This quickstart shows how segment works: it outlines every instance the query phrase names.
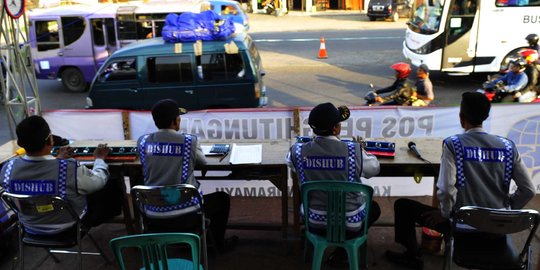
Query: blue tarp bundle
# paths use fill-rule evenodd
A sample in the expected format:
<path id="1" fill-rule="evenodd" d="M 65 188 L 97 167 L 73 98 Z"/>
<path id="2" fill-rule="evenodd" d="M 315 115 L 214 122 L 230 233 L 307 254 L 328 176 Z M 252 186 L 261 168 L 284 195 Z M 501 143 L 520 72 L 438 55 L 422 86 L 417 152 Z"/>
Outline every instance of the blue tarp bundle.
<path id="1" fill-rule="evenodd" d="M 168 14 L 166 17 L 165 24 L 162 31 L 162 37 L 167 42 L 180 42 L 202 40 L 206 41 L 211 40 L 223 40 L 235 32 L 235 27 L 231 19 L 224 19 L 213 11 L 209 10 L 199 13 L 185 12 L 180 15 L 174 14 Z"/>

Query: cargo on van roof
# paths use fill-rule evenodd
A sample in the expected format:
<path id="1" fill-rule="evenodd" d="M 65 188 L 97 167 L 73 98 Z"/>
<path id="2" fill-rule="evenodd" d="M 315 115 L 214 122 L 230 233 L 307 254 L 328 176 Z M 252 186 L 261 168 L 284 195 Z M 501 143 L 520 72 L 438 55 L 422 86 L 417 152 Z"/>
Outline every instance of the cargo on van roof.
<path id="1" fill-rule="evenodd" d="M 266 89 L 263 82 L 264 72 L 261 59 L 255 45 L 250 36 L 242 32 L 231 35 L 227 40 L 203 41 L 200 52 L 195 51 L 195 42 L 169 43 L 160 38 L 155 38 L 134 43 L 115 52 L 99 70 L 92 83 L 87 101 L 87 108 L 138 109 L 150 109 L 156 101 L 167 98 L 174 99 L 180 106 L 189 110 L 194 110 L 214 108 L 245 108 L 260 107 L 267 104 Z"/>

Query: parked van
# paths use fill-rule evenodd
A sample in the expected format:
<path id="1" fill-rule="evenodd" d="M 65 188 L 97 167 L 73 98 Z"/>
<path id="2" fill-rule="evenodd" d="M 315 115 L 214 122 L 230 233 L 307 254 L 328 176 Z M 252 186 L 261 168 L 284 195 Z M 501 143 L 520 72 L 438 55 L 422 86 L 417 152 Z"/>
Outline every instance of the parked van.
<path id="1" fill-rule="evenodd" d="M 150 39 L 132 44 L 117 51 L 101 66 L 92 83 L 87 101 L 87 108 L 97 109 L 106 108 L 129 109 L 151 109 L 152 105 L 161 99 L 170 98 L 175 100 L 183 107 L 189 110 L 194 110 L 214 108 L 238 108 L 261 107 L 267 104 L 266 90 L 262 78 L 265 74 L 263 70 L 260 56 L 250 36 L 244 33 L 237 33 L 228 40 L 214 41 L 202 41 L 202 55 L 196 57 L 194 49 L 195 42 L 168 43 L 159 38 Z"/>

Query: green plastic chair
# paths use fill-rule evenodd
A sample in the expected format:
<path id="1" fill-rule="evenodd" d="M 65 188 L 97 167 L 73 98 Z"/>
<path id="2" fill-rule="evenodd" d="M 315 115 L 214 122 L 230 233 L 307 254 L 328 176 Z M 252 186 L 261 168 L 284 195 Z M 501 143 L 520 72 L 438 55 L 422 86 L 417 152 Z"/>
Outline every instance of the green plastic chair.
<path id="1" fill-rule="evenodd" d="M 200 264 L 200 239 L 198 235 L 190 233 L 157 233 L 153 234 L 143 234 L 126 236 L 115 238 L 110 241 L 110 245 L 113 250 L 119 264 L 121 270 L 126 270 L 122 253 L 123 248 L 134 247 L 138 248 L 143 259 L 144 266 L 139 269 L 152 270 L 156 269 L 163 270 L 173 269 L 178 270 L 198 270 L 204 268 Z M 169 258 L 167 254 L 167 245 L 184 243 L 189 244 L 193 260 L 189 260 L 178 258 Z M 163 263 L 165 260 L 167 263 Z"/>
<path id="2" fill-rule="evenodd" d="M 367 266 L 367 247 L 368 221 L 373 192 L 373 188 L 363 184 L 354 182 L 334 181 L 310 181 L 305 183 L 301 187 L 304 216 L 304 224 L 306 224 L 305 234 L 306 238 L 306 251 L 308 239 L 313 244 L 314 248 L 312 263 L 312 270 L 316 270 L 320 269 L 325 250 L 331 246 L 342 247 L 347 251 L 349 260 L 350 269 L 359 269 L 359 250 L 361 246 L 361 260 L 363 267 Z M 366 206 L 366 216 L 363 222 L 363 227 L 356 238 L 346 239 L 346 195 L 350 192 L 357 192 L 361 193 L 365 196 Z M 326 236 L 322 236 L 309 232 L 307 227 L 309 216 L 309 199 L 308 194 L 313 191 L 322 191 L 327 193 L 327 221 Z"/>

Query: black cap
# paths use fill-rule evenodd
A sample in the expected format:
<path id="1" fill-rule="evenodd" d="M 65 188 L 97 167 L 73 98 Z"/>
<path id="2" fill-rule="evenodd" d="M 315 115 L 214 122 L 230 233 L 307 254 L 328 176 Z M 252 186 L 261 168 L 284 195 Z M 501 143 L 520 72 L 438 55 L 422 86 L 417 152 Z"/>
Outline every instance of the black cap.
<path id="1" fill-rule="evenodd" d="M 187 112 L 184 108 L 180 108 L 174 100 L 171 99 L 159 100 L 153 107 L 152 110 L 152 116 L 155 123 L 158 128 L 167 128 L 179 115 L 187 113 Z"/>
<path id="2" fill-rule="evenodd" d="M 341 106 L 337 108 L 331 103 L 324 103 L 318 105 L 312 109 L 310 113 L 308 122 L 311 128 L 315 131 L 319 133 L 324 133 L 329 131 L 337 124 L 348 119 L 350 115 L 349 109 L 345 106 Z"/>
<path id="3" fill-rule="evenodd" d="M 491 106 L 491 104 L 485 95 L 481 93 L 477 92 L 466 92 L 462 94 L 462 98 L 460 112 L 461 115 L 472 124 L 478 125 L 488 118 Z"/>
<path id="4" fill-rule="evenodd" d="M 421 64 L 418 68 L 422 70 L 427 73 L 429 73 L 429 69 L 427 65 L 425 64 Z"/>
<path id="5" fill-rule="evenodd" d="M 22 147 L 26 149 L 27 152 L 35 152 L 39 151 L 44 147 L 47 140 L 51 134 L 50 128 L 48 124 L 44 118 L 40 116 L 35 115 L 24 119 L 18 124 L 16 128 L 17 140 L 17 144 Z"/>

